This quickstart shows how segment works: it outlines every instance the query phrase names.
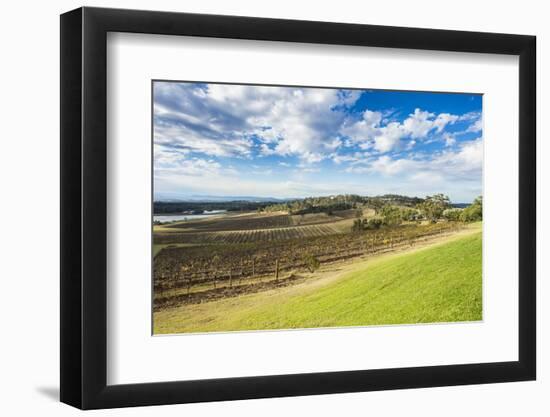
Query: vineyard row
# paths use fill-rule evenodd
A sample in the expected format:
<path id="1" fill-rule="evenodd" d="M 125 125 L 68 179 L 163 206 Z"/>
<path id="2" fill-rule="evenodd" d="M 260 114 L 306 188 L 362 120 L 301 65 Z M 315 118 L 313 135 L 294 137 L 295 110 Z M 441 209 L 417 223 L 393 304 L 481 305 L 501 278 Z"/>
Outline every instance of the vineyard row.
<path id="1" fill-rule="evenodd" d="M 225 245 L 184 248 L 165 248 L 154 260 L 154 282 L 155 292 L 178 288 L 185 288 L 189 291 L 192 286 L 210 284 L 215 288 L 220 284 L 232 286 L 234 282 L 264 276 L 276 277 L 289 271 L 308 269 L 308 259 L 314 258 L 321 264 L 329 263 L 392 249 L 405 245 L 413 246 L 418 241 L 435 235 L 457 230 L 462 226 L 454 223 L 444 223 L 435 225 L 415 226 L 404 226 L 399 228 L 305 239 L 294 239 L 278 245 L 267 245 L 262 243 Z"/>

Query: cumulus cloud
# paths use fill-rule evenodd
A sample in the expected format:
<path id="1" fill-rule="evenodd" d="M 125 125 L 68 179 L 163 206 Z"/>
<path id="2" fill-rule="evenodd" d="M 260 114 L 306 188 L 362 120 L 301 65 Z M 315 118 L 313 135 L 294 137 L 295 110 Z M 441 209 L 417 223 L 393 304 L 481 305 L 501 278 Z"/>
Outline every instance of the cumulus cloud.
<path id="1" fill-rule="evenodd" d="M 189 157 L 187 152 L 183 152 L 177 149 L 171 149 L 158 145 L 154 145 L 154 162 L 155 176 L 170 175 L 207 176 L 214 174 L 220 174 L 223 170 L 226 174 L 230 171 L 224 167 L 217 161 L 210 159 L 205 159 L 194 157 Z"/>
<path id="2" fill-rule="evenodd" d="M 176 145 L 192 151 L 214 156 L 232 156 L 248 157 L 253 151 L 254 139 L 271 146 L 259 146 L 259 152 L 263 155 L 297 156 L 311 162 L 320 161 L 341 145 L 338 130 L 345 117 L 345 109 L 354 104 L 360 95 L 359 91 L 351 90 L 250 86 L 215 84 L 209 85 L 155 82 L 155 143 Z"/>
<path id="3" fill-rule="evenodd" d="M 480 132 L 482 129 L 482 124 L 483 126 L 482 120 L 483 119 L 479 118 L 477 120 L 468 127 L 466 131 L 469 132 Z"/>
<path id="4" fill-rule="evenodd" d="M 267 156 L 272 155 L 276 153 L 274 149 L 270 148 L 267 144 L 263 143 L 258 147 L 260 148 L 259 153 L 262 156 Z"/>
<path id="5" fill-rule="evenodd" d="M 248 189 L 247 194 L 286 197 L 313 195 L 324 190 L 332 193 L 345 190 L 364 193 L 377 187 L 382 192 L 399 192 L 414 186 L 436 184 L 447 187 L 479 189 L 481 175 L 482 139 L 473 140 L 482 130 L 481 110 L 466 113 L 428 110 L 419 106 L 405 110 L 390 100 L 387 109 L 376 102 L 379 93 L 371 98 L 368 91 L 357 90 L 164 82 L 155 82 L 153 103 L 155 192 L 171 192 L 179 189 L 228 193 L 237 182 L 242 192 Z"/>
<path id="6" fill-rule="evenodd" d="M 446 133 L 443 134 L 443 139 L 445 143 L 445 146 L 449 147 L 454 145 L 456 143 L 456 139 L 454 134 L 446 132 Z"/>
<path id="7" fill-rule="evenodd" d="M 483 159 L 483 143 L 481 138 L 470 141 L 462 142 L 457 150 L 450 150 L 437 153 L 429 156 L 419 155 L 407 158 L 400 158 L 394 159 L 387 155 L 382 155 L 366 166 L 354 166 L 347 168 L 346 172 L 359 174 L 366 173 L 376 173 L 391 177 L 404 176 L 416 180 L 434 177 L 442 177 L 450 181 L 459 179 L 464 180 L 480 181 Z"/>
<path id="8" fill-rule="evenodd" d="M 364 149 L 373 148 L 382 153 L 399 150 L 405 147 L 410 147 L 416 145 L 416 139 L 422 140 L 427 138 L 431 132 L 440 133 L 449 125 L 453 124 L 459 120 L 459 116 L 447 113 L 436 114 L 416 108 L 403 122 L 392 121 L 384 124 L 383 113 L 369 110 L 365 110 L 362 119 L 357 121 L 346 120 L 341 129 L 341 133 L 351 139 L 352 143 L 356 143 Z"/>
<path id="9" fill-rule="evenodd" d="M 343 146 L 356 146 L 363 150 L 374 149 L 382 154 L 414 147 L 420 141 L 427 140 L 430 134 L 440 134 L 448 126 L 460 121 L 472 121 L 467 132 L 478 132 L 481 128 L 480 113 L 472 112 L 460 116 L 448 113 L 437 114 L 417 108 L 402 121 L 388 120 L 386 112 L 365 109 L 359 119 L 350 116 L 346 110 L 356 102 L 362 91 L 314 88 L 303 88 L 159 82 L 155 83 L 154 122 L 155 143 L 170 145 L 211 156 L 248 158 L 256 152 L 262 155 L 296 156 L 311 163 L 322 161 Z M 444 139 L 449 145 L 451 141 L 448 136 Z"/>
<path id="10" fill-rule="evenodd" d="M 215 103 L 211 106 L 205 101 L 207 93 L 202 85 L 198 84 L 170 83 L 155 83 L 154 109 L 154 143 L 213 156 L 225 157 L 229 156 L 246 157 L 250 155 L 253 144 L 252 140 L 242 133 L 245 126 L 242 121 L 229 113 L 220 105 Z"/>
<path id="11" fill-rule="evenodd" d="M 346 172 L 359 174 L 366 173 L 379 173 L 388 176 L 392 176 L 400 174 L 406 171 L 416 169 L 418 162 L 410 159 L 393 159 L 386 155 L 382 155 L 367 166 L 353 166 L 346 169 Z"/>

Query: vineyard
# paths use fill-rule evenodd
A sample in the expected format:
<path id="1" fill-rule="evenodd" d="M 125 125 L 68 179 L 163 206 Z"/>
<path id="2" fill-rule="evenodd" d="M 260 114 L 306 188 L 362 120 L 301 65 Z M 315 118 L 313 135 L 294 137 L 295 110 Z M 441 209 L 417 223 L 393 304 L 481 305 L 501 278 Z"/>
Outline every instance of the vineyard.
<path id="1" fill-rule="evenodd" d="M 265 281 L 262 288 L 251 291 L 251 278 L 240 286 L 226 287 L 220 292 L 207 289 L 196 295 L 190 294 L 195 300 L 154 311 L 154 334 L 163 334 L 262 330 L 277 329 L 301 329 L 331 327 L 476 321 L 483 320 L 482 307 L 482 243 L 481 224 L 470 226 L 452 237 L 434 240 L 406 251 L 396 251 L 373 257 L 368 256 L 345 264 L 335 264 L 324 267 L 312 278 L 295 277 L 286 282 L 279 282 L 280 288 L 264 292 L 272 283 Z"/>
<path id="2" fill-rule="evenodd" d="M 372 255 L 402 247 L 411 247 L 420 242 L 433 237 L 456 232 L 462 227 L 461 223 L 447 222 L 421 225 L 414 223 L 391 228 L 387 227 L 355 233 L 344 233 L 336 226 L 345 216 L 335 218 L 336 222 L 290 227 L 296 221 L 289 215 L 274 215 L 263 218 L 242 216 L 220 221 L 185 223 L 186 229 L 181 233 L 154 233 L 155 244 L 168 244 L 154 258 L 154 311 L 183 304 L 195 304 L 295 284 L 304 280 L 306 275 L 321 265 Z M 186 243 L 186 247 L 170 246 L 177 243 Z M 238 222 L 241 230 L 232 230 Z M 261 228 L 254 230 L 250 223 Z"/>
<path id="3" fill-rule="evenodd" d="M 166 228 L 181 229 L 188 229 L 202 232 L 215 231 L 248 230 L 273 228 L 288 227 L 293 226 L 292 216 L 284 214 L 279 215 L 259 216 L 249 215 L 233 216 L 221 219 L 191 222 L 180 222 L 168 225 Z"/>
<path id="4" fill-rule="evenodd" d="M 156 244 L 179 243 L 206 244 L 234 244 L 258 242 L 274 242 L 292 239 L 316 237 L 324 236 L 339 233 L 339 229 L 330 224 L 320 224 L 322 225 L 302 226 L 281 228 L 246 230 L 201 232 L 169 233 L 158 233 L 155 238 Z"/>

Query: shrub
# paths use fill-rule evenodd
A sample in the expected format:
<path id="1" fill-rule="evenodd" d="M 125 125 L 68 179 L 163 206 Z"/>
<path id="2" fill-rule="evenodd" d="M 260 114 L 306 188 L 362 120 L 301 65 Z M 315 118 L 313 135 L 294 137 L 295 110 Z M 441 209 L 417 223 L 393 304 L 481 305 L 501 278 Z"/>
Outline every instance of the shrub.
<path id="1" fill-rule="evenodd" d="M 425 218 L 434 224 L 440 218 L 441 218 L 444 211 L 445 210 L 451 207 L 449 198 L 442 194 L 436 194 L 432 196 L 427 196 L 423 202 L 417 205 L 417 207 Z"/>
<path id="2" fill-rule="evenodd" d="M 312 273 L 320 267 L 320 262 L 315 256 L 311 254 L 307 254 L 304 258 L 304 262 L 306 266 L 307 269 Z"/>
<path id="3" fill-rule="evenodd" d="M 378 229 L 382 226 L 383 222 L 381 219 L 377 218 L 373 218 L 369 220 L 367 224 L 367 229 L 374 230 Z"/>
<path id="4" fill-rule="evenodd" d="M 365 230 L 365 227 L 368 221 L 360 219 L 355 219 L 352 226 L 352 232 L 359 232 Z"/>
<path id="5" fill-rule="evenodd" d="M 462 216 L 463 210 L 459 208 L 453 208 L 451 209 L 447 209 L 443 211 L 443 216 L 446 220 L 451 221 L 460 221 Z"/>
<path id="6" fill-rule="evenodd" d="M 473 222 L 482 220 L 482 196 L 476 198 L 472 204 L 464 209 L 461 214 L 461 220 L 465 222 Z"/>
<path id="7" fill-rule="evenodd" d="M 383 218 L 383 222 L 385 225 L 394 226 L 401 224 L 401 213 L 400 209 L 394 206 L 386 205 L 381 209 L 381 214 Z"/>

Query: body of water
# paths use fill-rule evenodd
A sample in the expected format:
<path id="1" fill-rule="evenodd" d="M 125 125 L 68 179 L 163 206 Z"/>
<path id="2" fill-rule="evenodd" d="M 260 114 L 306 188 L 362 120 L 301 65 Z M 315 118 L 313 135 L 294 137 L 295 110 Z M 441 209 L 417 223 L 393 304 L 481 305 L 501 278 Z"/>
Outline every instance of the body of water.
<path id="1" fill-rule="evenodd" d="M 204 211 L 203 214 L 175 214 L 171 215 L 165 214 L 160 215 L 154 214 L 154 222 L 158 221 L 162 223 L 177 221 L 193 220 L 205 218 L 226 213 L 226 210 L 213 210 L 211 211 Z"/>

